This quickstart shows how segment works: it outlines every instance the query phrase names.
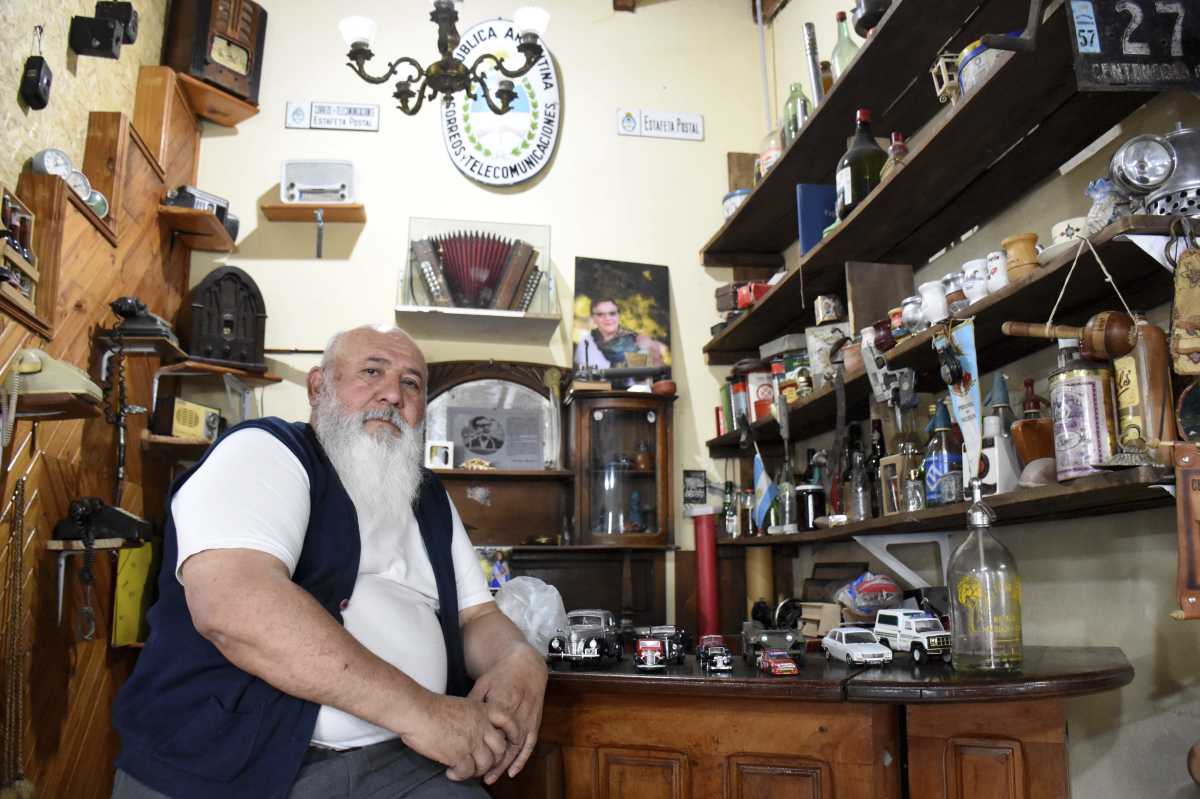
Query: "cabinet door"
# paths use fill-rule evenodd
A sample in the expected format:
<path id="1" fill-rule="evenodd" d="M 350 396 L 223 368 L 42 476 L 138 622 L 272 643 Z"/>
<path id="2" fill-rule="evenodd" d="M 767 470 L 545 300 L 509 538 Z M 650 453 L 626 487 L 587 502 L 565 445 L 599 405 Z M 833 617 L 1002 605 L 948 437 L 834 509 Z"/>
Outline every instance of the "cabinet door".
<path id="1" fill-rule="evenodd" d="M 729 782 L 727 795 L 728 799 L 831 799 L 833 795 L 833 782 L 831 770 L 827 763 L 810 759 L 784 756 L 769 756 L 735 755 L 728 759 Z"/>
<path id="2" fill-rule="evenodd" d="M 581 400 L 579 410 L 576 460 L 577 470 L 578 525 L 581 540 L 587 543 L 624 545 L 667 542 L 670 525 L 670 403 L 657 398 Z"/>
<path id="3" fill-rule="evenodd" d="M 600 788 L 599 799 L 688 799 L 691 795 L 688 758 L 683 753 L 667 751 L 634 749 L 602 748 L 597 751 Z"/>

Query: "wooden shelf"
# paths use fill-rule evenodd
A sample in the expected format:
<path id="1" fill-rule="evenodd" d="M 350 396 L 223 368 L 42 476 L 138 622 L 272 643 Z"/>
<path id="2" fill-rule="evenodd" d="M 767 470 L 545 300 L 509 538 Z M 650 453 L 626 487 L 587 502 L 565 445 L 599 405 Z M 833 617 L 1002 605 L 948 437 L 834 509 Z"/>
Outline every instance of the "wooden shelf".
<path id="1" fill-rule="evenodd" d="M 456 468 L 454 469 L 433 469 L 432 472 L 442 479 L 463 480 L 537 480 L 568 481 L 574 479 L 574 473 L 569 470 L 546 469 L 542 470 L 530 469 L 501 469 L 479 470 Z"/>
<path id="2" fill-rule="evenodd" d="M 92 548 L 96 550 L 114 550 L 130 548 L 138 548 L 146 542 L 139 540 L 133 541 L 120 538 L 108 538 L 106 539 L 95 539 Z M 51 539 L 45 542 L 45 550 L 58 552 L 65 551 L 78 551 L 86 549 L 81 540 L 63 540 Z"/>
<path id="3" fill-rule="evenodd" d="M 162 367 L 155 372 L 155 380 L 165 377 L 184 377 L 207 376 L 221 377 L 226 374 L 236 376 L 249 385 L 259 386 L 278 383 L 282 381 L 281 377 L 270 373 L 253 371 L 207 363 L 191 359 Z"/>
<path id="4" fill-rule="evenodd" d="M 562 321 L 560 315 L 506 310 L 445 307 L 414 305 L 397 305 L 395 311 L 397 324 L 418 339 L 432 338 L 462 341 L 513 344 L 542 344 L 549 341 Z"/>
<path id="5" fill-rule="evenodd" d="M 187 99 L 189 105 L 196 115 L 204 118 L 224 127 L 233 127 L 259 113 L 259 108 L 216 87 L 183 73 L 177 73 L 178 83 Z"/>
<path id="6" fill-rule="evenodd" d="M 539 545 L 528 544 L 509 547 L 513 552 L 525 553 L 542 552 L 565 553 L 585 553 L 631 551 L 673 551 L 678 548 L 673 545 L 651 544 L 635 544 L 621 545 L 617 544 L 558 545 Z"/>
<path id="7" fill-rule="evenodd" d="M 322 210 L 325 223 L 352 223 L 365 224 L 367 220 L 365 206 L 361 204 L 324 204 L 302 203 L 263 203 L 260 207 L 267 220 L 278 222 L 292 222 L 315 223 L 315 211 Z"/>
<path id="8" fill-rule="evenodd" d="M 986 498 L 986 503 L 997 513 L 996 526 L 1050 521 L 1065 518 L 1075 519 L 1173 505 L 1173 496 L 1155 484 L 1173 482 L 1173 471 L 1160 467 L 1144 466 L 1080 478 L 1069 483 L 1023 489 Z M 783 535 L 718 539 L 721 545 L 748 546 L 845 541 L 857 535 L 888 534 L 965 529 L 968 503 L 957 503 L 913 513 L 904 513 L 826 529 Z"/>
<path id="9" fill-rule="evenodd" d="M 98 401 L 93 402 L 89 396 L 64 392 L 48 394 L 23 394 L 18 397 L 16 418 L 41 422 L 93 418 L 101 415 L 101 409 Z"/>
<path id="10" fill-rule="evenodd" d="M 158 212 L 159 217 L 168 228 L 178 235 L 180 239 L 189 249 L 212 252 L 236 252 L 236 245 L 223 224 L 214 213 L 205 210 L 184 208 L 162 205 Z"/>
<path id="11" fill-rule="evenodd" d="M 122 345 L 127 348 L 126 355 L 152 355 L 167 360 L 185 360 L 188 356 L 177 343 L 161 336 L 122 336 Z M 115 339 L 107 332 L 97 335 L 97 342 L 109 350 L 115 346 Z"/>
<path id="12" fill-rule="evenodd" d="M 199 459 L 209 448 L 211 442 L 201 439 L 194 439 L 157 435 L 153 434 L 148 431 L 143 431 L 141 437 L 141 450 L 147 454 L 167 462 L 192 461 Z"/>
<path id="13" fill-rule="evenodd" d="M 1001 333 L 1002 321 L 1044 322 L 1044 317 L 1031 317 L 1031 311 L 1046 314 L 1058 295 L 1076 254 L 1073 248 L 1036 270 L 1032 275 L 980 300 L 956 318 L 975 318 L 976 351 L 980 354 L 980 373 L 996 370 L 1055 343 L 1051 340 L 1008 337 Z M 1171 300 L 1174 277 L 1127 237 L 1134 234 L 1163 235 L 1168 232 L 1169 217 L 1136 216 L 1118 219 L 1090 240 L 1133 309 L 1149 309 Z M 1120 306 L 1110 286 L 1104 281 L 1091 251 L 1085 249 L 1056 318 L 1059 323 L 1081 325 L 1096 311 Z M 915 368 L 919 386 L 942 391 L 930 330 L 903 340 L 884 356 L 890 368 Z M 837 404 L 831 386 L 826 386 L 791 406 L 789 416 L 793 441 L 833 428 Z M 864 371 L 848 374 L 845 383 L 849 418 L 859 417 L 871 391 Z M 740 433 L 730 433 L 707 441 L 710 457 L 738 457 L 747 453 L 739 447 Z M 778 424 L 772 417 L 751 426 L 751 437 L 761 444 L 776 445 L 779 441 Z"/>
<path id="14" fill-rule="evenodd" d="M 2 249 L 4 259 L 12 261 L 18 268 L 32 279 L 35 283 L 40 281 L 40 273 L 34 264 L 24 258 L 11 244 L 4 242 Z"/>
<path id="15" fill-rule="evenodd" d="M 841 225 L 814 248 L 752 308 L 704 346 L 710 364 L 730 364 L 779 334 L 798 331 L 812 323 L 812 298 L 821 293 L 844 293 L 845 261 L 906 263 L 917 266 L 972 227 L 992 218 L 1150 97 L 1139 92 L 1079 93 L 1074 88 L 1066 8 L 1059 5 L 1039 31 L 1039 47 L 1032 53 L 1002 53 L 989 78 L 965 99 L 946 107 L 910 140 L 910 154 L 903 167 L 892 172 Z M 794 183 L 806 176 L 773 172 L 704 249 L 706 264 L 745 264 L 768 261 L 796 240 Z M 937 49 L 907 57 L 905 74 L 933 94 L 926 72 Z M 846 79 L 860 66 L 876 77 L 898 67 L 864 60 L 876 43 L 869 42 Z M 800 156 L 818 161 L 830 172 L 837 159 L 803 149 Z M 786 185 L 769 189 L 771 207 L 753 201 L 773 180 Z M 916 0 L 903 0 L 893 7 L 892 18 L 908 6 L 919 5 Z M 798 315 L 802 286 L 809 307 Z M 875 132 L 899 129 L 890 123 Z M 887 23 L 875 36 L 888 35 Z M 836 136 L 836 146 L 841 149 L 844 136 Z M 847 116 L 845 134 L 852 130 Z M 926 13 L 922 19 L 941 16 Z"/>

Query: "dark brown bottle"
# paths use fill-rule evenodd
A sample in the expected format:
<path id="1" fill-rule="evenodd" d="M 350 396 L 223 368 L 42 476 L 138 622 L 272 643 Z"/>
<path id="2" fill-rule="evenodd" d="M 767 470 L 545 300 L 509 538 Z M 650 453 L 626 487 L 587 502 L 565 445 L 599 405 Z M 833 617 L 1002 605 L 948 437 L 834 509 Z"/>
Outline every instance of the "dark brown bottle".
<path id="1" fill-rule="evenodd" d="M 879 184 L 882 170 L 888 156 L 876 142 L 872 134 L 870 124 L 870 109 L 858 109 L 856 132 L 848 150 L 839 161 L 836 173 L 836 186 L 837 196 L 836 207 L 838 220 L 844 220 L 865 197 Z"/>

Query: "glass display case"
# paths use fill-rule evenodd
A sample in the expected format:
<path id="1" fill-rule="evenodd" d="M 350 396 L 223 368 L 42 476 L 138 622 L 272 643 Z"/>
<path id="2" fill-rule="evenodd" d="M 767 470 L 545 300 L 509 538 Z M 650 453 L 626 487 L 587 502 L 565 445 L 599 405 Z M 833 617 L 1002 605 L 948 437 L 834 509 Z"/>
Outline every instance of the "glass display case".
<path id="1" fill-rule="evenodd" d="M 653 395 L 634 395 L 624 392 L 595 392 L 575 395 L 571 415 L 576 481 L 576 527 L 583 543 L 622 546 L 668 544 L 672 534 L 671 501 L 672 398 Z"/>
<path id="2" fill-rule="evenodd" d="M 409 243 L 406 262 L 400 273 L 397 301 L 400 308 L 435 308 L 448 311 L 483 313 L 487 315 L 556 315 L 560 313 L 554 275 L 550 265 L 550 227 L 544 226 L 447 219 L 411 218 L 409 228 Z"/>

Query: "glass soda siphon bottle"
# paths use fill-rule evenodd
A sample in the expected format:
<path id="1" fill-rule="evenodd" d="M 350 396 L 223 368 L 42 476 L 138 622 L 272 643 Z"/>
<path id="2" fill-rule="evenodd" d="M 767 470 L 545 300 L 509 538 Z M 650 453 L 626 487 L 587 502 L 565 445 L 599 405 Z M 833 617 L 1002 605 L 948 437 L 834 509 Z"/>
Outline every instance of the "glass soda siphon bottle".
<path id="1" fill-rule="evenodd" d="M 1012 671 L 1021 669 L 1023 652 L 1021 622 L 1021 583 L 1014 558 L 1005 546 L 992 536 L 989 529 L 996 514 L 983 502 L 981 481 L 977 478 L 972 480 L 973 503 L 968 511 L 969 536 L 952 556 L 947 574 L 950 591 L 952 634 L 952 663 L 956 670 L 974 672 Z"/>

